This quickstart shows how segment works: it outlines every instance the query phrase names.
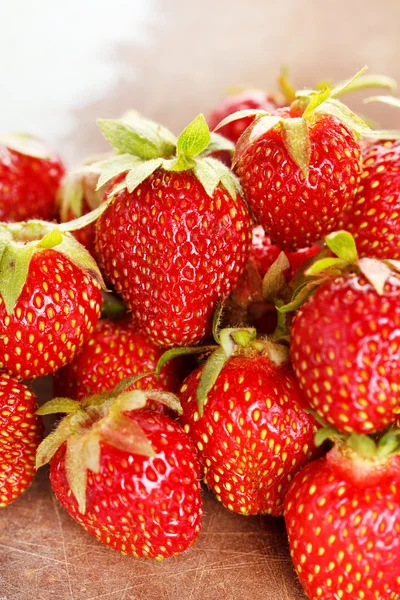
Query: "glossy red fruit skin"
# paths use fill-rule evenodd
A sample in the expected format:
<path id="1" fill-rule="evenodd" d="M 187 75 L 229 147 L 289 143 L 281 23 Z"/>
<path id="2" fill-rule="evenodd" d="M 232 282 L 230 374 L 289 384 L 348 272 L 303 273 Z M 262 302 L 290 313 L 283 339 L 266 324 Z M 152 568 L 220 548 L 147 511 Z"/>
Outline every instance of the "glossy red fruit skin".
<path id="1" fill-rule="evenodd" d="M 147 372 L 154 372 L 158 361 L 163 352 L 160 348 L 154 346 L 143 334 L 138 331 L 134 322 L 128 317 L 120 320 L 100 319 L 89 339 L 84 344 L 72 362 L 67 365 L 57 373 L 57 395 L 72 398 L 77 400 L 112 389 L 124 378 Z M 178 375 L 175 361 L 170 361 L 163 367 L 159 379 L 153 374 L 139 380 L 131 389 L 160 389 L 175 392 L 178 384 Z"/>
<path id="2" fill-rule="evenodd" d="M 220 502 L 231 511 L 247 515 L 260 514 L 282 515 L 283 503 L 287 488 L 293 476 L 315 453 L 313 438 L 315 431 L 315 422 L 312 416 L 304 411 L 305 403 L 289 366 L 277 367 L 265 355 L 254 358 L 234 357 L 225 365 L 207 398 L 203 417 L 198 416 L 196 392 L 201 372 L 201 367 L 186 378 L 179 394 L 183 410 L 180 421 L 196 446 L 205 481 Z"/>
<path id="3" fill-rule="evenodd" d="M 200 183 L 190 171 L 177 173 L 158 170 L 130 193 L 123 191 L 116 194 L 96 224 L 96 245 L 101 267 L 136 319 L 139 327 L 154 344 L 165 347 L 198 343 L 206 336 L 218 300 L 228 296 L 238 279 L 248 257 L 251 240 L 251 221 L 243 200 L 238 196 L 235 202 L 223 188 L 217 187 L 212 199 L 208 196 Z"/>
<path id="4" fill-rule="evenodd" d="M 372 469 L 362 479 L 363 465 L 353 464 L 340 456 L 335 447 L 327 456 L 309 464 L 294 479 L 287 494 L 285 504 L 285 517 L 292 559 L 301 583 L 310 600 L 337 600 L 352 600 L 361 598 L 365 600 L 396 600 L 400 592 L 400 456 L 393 457 L 388 466 Z"/>
<path id="5" fill-rule="evenodd" d="M 79 349 L 92 332 L 100 315 L 102 299 L 99 286 L 96 281 L 84 273 L 64 255 L 52 249 L 33 253 L 26 282 L 11 316 L 7 315 L 3 300 L 0 297 L 0 368 L 19 378 L 30 379 L 56 372 L 61 367 L 72 360 Z"/>
<path id="6" fill-rule="evenodd" d="M 398 386 L 400 378 L 400 279 L 393 275 L 386 284 L 384 294 L 380 296 L 361 274 L 340 277 L 320 287 L 307 301 L 295 315 L 291 330 L 291 353 L 293 365 L 301 388 L 310 404 L 326 422 L 344 432 L 368 433 L 381 430 L 394 421 L 399 404 Z"/>
<path id="7" fill-rule="evenodd" d="M 179 425 L 166 416 L 146 410 L 125 413 L 142 428 L 156 453 L 154 458 L 128 453 L 101 442 L 100 472 L 98 476 L 88 470 L 87 507 L 85 515 L 79 512 L 76 500 L 71 492 L 66 478 L 65 463 L 65 443 L 57 452 L 51 462 L 50 479 L 53 490 L 57 498 L 71 516 L 99 541 L 111 548 L 136 557 L 163 558 L 182 552 L 193 544 L 200 530 L 202 514 L 198 463 L 195 452 L 189 439 Z"/>
<path id="8" fill-rule="evenodd" d="M 262 226 L 273 242 L 283 250 L 295 250 L 309 246 L 337 228 L 344 212 L 351 209 L 358 186 L 361 167 L 359 147 L 352 133 L 336 118 L 324 115 L 317 120 L 310 128 L 311 152 L 309 174 L 306 181 L 301 171 L 289 155 L 284 145 L 282 133 L 274 128 L 250 144 L 242 154 L 235 168 L 241 182 L 245 196 L 256 222 Z"/>
<path id="9" fill-rule="evenodd" d="M 269 112 L 273 111 L 277 106 L 275 100 L 264 91 L 257 89 L 249 89 L 236 94 L 226 96 L 222 101 L 210 114 L 208 118 L 208 123 L 211 131 L 224 119 L 230 115 L 240 110 L 257 109 Z M 217 132 L 235 143 L 247 128 L 254 120 L 255 117 L 247 117 L 232 122 L 219 129 Z"/>
<path id="10" fill-rule="evenodd" d="M 362 148 L 363 168 L 359 190 L 355 199 L 354 209 L 345 215 L 343 227 L 352 233 L 356 241 L 359 255 L 384 259 L 400 259 L 400 141 L 396 140 L 367 145 Z"/>
<path id="11" fill-rule="evenodd" d="M 0 428 L 1 432 L 0 457 L 1 470 L 0 475 L 0 508 L 3 508 L 20 497 L 31 482 L 35 473 L 35 464 L 36 450 L 42 438 L 42 430 L 41 419 L 34 414 L 37 408 L 35 395 L 23 384 L 1 371 L 0 376 Z"/>
<path id="12" fill-rule="evenodd" d="M 57 217 L 56 197 L 65 169 L 58 155 L 50 151 L 50 158 L 46 159 L 37 158 L 19 153 L 0 144 L 0 221 L 23 221 L 31 219 L 53 220 Z"/>

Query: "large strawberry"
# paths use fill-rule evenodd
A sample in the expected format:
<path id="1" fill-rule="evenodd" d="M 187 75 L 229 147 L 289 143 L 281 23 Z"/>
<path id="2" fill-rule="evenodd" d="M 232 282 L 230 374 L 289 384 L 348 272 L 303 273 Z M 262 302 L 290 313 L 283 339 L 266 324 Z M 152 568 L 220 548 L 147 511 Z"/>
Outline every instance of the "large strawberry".
<path id="1" fill-rule="evenodd" d="M 57 393 L 61 396 L 66 396 L 79 400 L 87 396 L 106 391 L 114 387 L 122 379 L 147 372 L 154 372 L 163 350 L 156 347 L 141 333 L 137 329 L 136 325 L 130 317 L 119 320 L 102 319 L 98 322 L 92 334 L 82 347 L 72 362 L 66 366 L 57 373 Z M 175 391 L 177 384 L 177 376 L 176 367 L 173 362 L 169 362 L 164 368 L 159 379 L 152 375 L 139 379 L 133 386 L 143 389 L 151 389 L 155 387 L 169 391 Z"/>
<path id="2" fill-rule="evenodd" d="M 0 456 L 0 508 L 4 507 L 20 497 L 30 483 L 34 475 L 36 450 L 42 438 L 42 431 L 40 418 L 35 415 L 36 405 L 36 398 L 25 385 L 3 372 L 0 375 L 0 429 L 1 433 Z"/>
<path id="3" fill-rule="evenodd" d="M 245 116 L 258 116 L 241 137 L 236 147 L 233 164 L 243 187 L 245 197 L 256 220 L 271 238 L 282 250 L 302 248 L 311 244 L 336 228 L 344 213 L 351 209 L 358 186 L 361 169 L 360 149 L 355 138 L 370 131 L 367 125 L 336 98 L 352 82 L 347 82 L 332 90 L 327 88 L 319 92 L 300 92 L 290 107 L 276 110 L 271 114 L 260 111 L 241 111 L 223 120 L 220 127 Z"/>
<path id="4" fill-rule="evenodd" d="M 102 268 L 135 317 L 139 327 L 156 345 L 165 346 L 183 345 L 201 341 L 208 331 L 213 312 L 219 299 L 228 296 L 245 265 L 251 241 L 251 221 L 236 180 L 227 167 L 217 160 L 205 155 L 213 150 L 230 147 L 231 143 L 209 132 L 203 116 L 199 116 L 181 134 L 177 140 L 166 129 L 138 117 L 136 122 L 105 120 L 100 122 L 103 133 L 122 154 L 87 168 L 100 172 L 99 186 L 120 174 L 107 197 L 107 208 L 97 222 L 96 244 Z"/>
<path id="5" fill-rule="evenodd" d="M 287 349 L 274 343 L 255 339 L 255 329 L 224 329 L 217 337 L 221 345 L 211 355 L 205 364 L 186 378 L 179 393 L 183 411 L 181 422 L 197 448 L 206 483 L 228 510 L 246 515 L 257 514 L 281 515 L 283 510 L 283 503 L 287 488 L 293 476 L 315 453 L 313 438 L 317 426 L 314 418 L 304 410 L 306 405 L 288 361 Z M 173 349 L 166 356 L 174 354 Z"/>
<path id="6" fill-rule="evenodd" d="M 336 445 L 326 456 L 306 466 L 294 479 L 287 494 L 285 504 L 285 517 L 292 559 L 299 578 L 310 600 L 397 600 L 400 594 L 400 444 L 394 433 L 388 433 L 377 443 L 366 436 L 351 436 L 348 441 Z"/>
<path id="7" fill-rule="evenodd" d="M 64 167 L 58 155 L 43 142 L 30 136 L 18 134 L 0 136 L 0 221 L 22 221 L 30 219 L 54 220 L 57 216 L 56 197 L 64 171 Z"/>
<path id="8" fill-rule="evenodd" d="M 374 256 L 379 258 L 400 259 L 400 141 L 382 141 L 366 145 L 362 147 L 363 169 L 361 176 L 361 184 L 355 200 L 354 209 L 346 215 L 343 221 L 343 227 L 351 232 L 356 240 L 360 256 Z"/>
<path id="9" fill-rule="evenodd" d="M 164 415 L 144 409 L 148 397 L 165 402 L 173 410 L 181 410 L 176 398 L 164 392 L 124 391 L 125 382 L 109 393 L 88 398 L 79 403 L 64 399 L 55 399 L 40 409 L 41 414 L 60 412 L 70 413 L 60 423 L 57 429 L 46 438 L 38 449 L 37 467 L 51 460 L 50 481 L 56 497 L 73 518 L 102 543 L 123 553 L 135 556 L 161 559 L 183 551 L 194 543 L 200 529 L 202 515 L 198 463 L 190 440 L 178 424 Z"/>
<path id="10" fill-rule="evenodd" d="M 327 257 L 315 263 L 309 271 L 312 275 L 327 271 L 332 277 L 321 278 L 321 284 L 295 315 L 291 331 L 291 354 L 294 368 L 300 385 L 312 407 L 330 424 L 342 431 L 364 433 L 382 430 L 393 421 L 400 406 L 399 393 L 400 369 L 400 277 L 396 263 L 385 263 L 369 258 L 358 259 L 355 243 L 349 232 L 339 232 L 328 235 L 325 242 L 338 257 Z"/>
<path id="11" fill-rule="evenodd" d="M 61 226 L 40 221 L 32 221 L 23 223 L 0 224 L 0 368 L 9 372 L 19 378 L 31 379 L 57 371 L 63 365 L 71 361 L 80 347 L 91 333 L 100 315 L 102 278 L 97 266 L 90 254 Z M 83 216 L 83 225 L 87 222 Z M 92 213 L 89 220 L 96 214 Z"/>

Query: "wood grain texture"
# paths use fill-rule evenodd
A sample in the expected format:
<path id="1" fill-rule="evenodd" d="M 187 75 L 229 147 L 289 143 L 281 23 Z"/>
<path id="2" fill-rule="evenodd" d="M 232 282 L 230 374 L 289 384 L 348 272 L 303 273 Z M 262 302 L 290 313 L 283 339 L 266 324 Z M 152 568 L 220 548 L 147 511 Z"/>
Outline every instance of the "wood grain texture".
<path id="1" fill-rule="evenodd" d="M 48 468 L 43 468 L 38 474 L 27 492 L 16 502 L 0 512 L 0 600 L 274 600 L 305 600 L 304 595 L 293 571 L 288 550 L 283 520 L 266 517 L 245 517 L 233 514 L 222 507 L 208 491 L 204 490 L 204 518 L 202 531 L 196 544 L 181 556 L 168 559 L 160 563 L 123 556 L 102 546 L 71 519 L 52 494 L 48 479 Z M 34 385 L 42 400 L 51 397 L 51 382 L 49 378 Z"/>

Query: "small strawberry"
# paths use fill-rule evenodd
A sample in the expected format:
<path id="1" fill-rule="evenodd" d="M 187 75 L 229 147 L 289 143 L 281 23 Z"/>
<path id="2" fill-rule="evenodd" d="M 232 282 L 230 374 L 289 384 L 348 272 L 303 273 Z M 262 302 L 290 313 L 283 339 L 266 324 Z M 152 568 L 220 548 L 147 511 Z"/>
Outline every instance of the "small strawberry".
<path id="1" fill-rule="evenodd" d="M 356 241 L 360 256 L 372 256 L 384 259 L 400 259 L 400 141 L 380 141 L 375 143 L 366 145 L 362 148 L 363 168 L 361 175 L 361 185 L 356 196 L 354 210 L 345 216 L 342 227 L 352 233 Z"/>
<path id="2" fill-rule="evenodd" d="M 250 209 L 258 224 L 262 225 L 271 240 L 283 250 L 294 250 L 308 246 L 334 229 L 346 211 L 351 209 L 358 186 L 361 169 L 360 151 L 356 138 L 370 131 L 369 126 L 335 98 L 353 81 L 349 81 L 332 90 L 327 87 L 319 92 L 299 92 L 295 101 L 288 108 L 278 109 L 271 114 L 260 111 L 241 111 L 223 120 L 220 127 L 245 116 L 258 116 L 238 141 L 232 165 L 239 176 Z"/>
<path id="3" fill-rule="evenodd" d="M 396 600 L 400 594 L 400 445 L 394 433 L 388 433 L 377 443 L 366 436 L 351 436 L 347 442 L 338 444 L 324 457 L 306 466 L 294 479 L 287 494 L 285 504 L 285 517 L 292 559 L 301 583 L 310 600 Z"/>
<path id="4" fill-rule="evenodd" d="M 94 260 L 88 253 L 63 227 L 40 221 L 32 221 L 23 223 L 0 224 L 0 369 L 5 370 L 19 378 L 31 379 L 54 372 L 73 359 L 76 353 L 91 333 L 100 315 L 102 277 Z M 82 223 L 88 222 L 84 217 Z M 94 212 L 88 219 L 93 218 Z"/>
<path id="5" fill-rule="evenodd" d="M 98 322 L 92 334 L 82 347 L 72 362 L 66 366 L 57 373 L 57 394 L 79 400 L 87 396 L 103 392 L 111 389 L 122 379 L 147 372 L 154 372 L 158 361 L 162 354 L 162 350 L 154 346 L 142 333 L 138 332 L 137 327 L 131 318 L 127 317 L 121 320 L 114 321 L 109 319 L 103 319 Z M 144 389 L 160 388 L 169 391 L 174 391 L 177 386 L 177 374 L 174 362 L 169 362 L 163 369 L 159 381 L 154 375 L 150 375 L 137 381 L 133 387 Z"/>
<path id="6" fill-rule="evenodd" d="M 35 397 L 24 384 L 23 384 L 2 371 L 0 375 L 0 429 L 1 433 L 0 456 L 0 508 L 3 508 L 20 497 L 32 480 L 35 470 L 35 460 L 36 450 L 41 440 L 42 429 L 39 417 L 34 414 L 37 407 Z"/>
<path id="7" fill-rule="evenodd" d="M 87 398 L 80 403 L 62 398 L 51 401 L 39 410 L 40 414 L 64 412 L 69 413 L 60 423 L 57 429 L 42 442 L 37 455 L 37 467 L 51 460 L 50 473 L 51 484 L 56 497 L 72 517 L 100 542 L 122 553 L 140 557 L 161 559 L 181 552 L 193 544 L 200 529 L 202 515 L 198 464 L 195 452 L 187 436 L 178 424 L 164 415 L 144 409 L 148 396 L 166 403 L 170 408 L 179 411 L 180 407 L 175 397 L 164 392 L 124 391 L 124 383 L 120 384 L 112 392 Z"/>
<path id="8" fill-rule="evenodd" d="M 220 502 L 231 511 L 246 515 L 266 513 L 277 516 L 282 514 L 284 497 L 288 486 L 294 474 L 313 457 L 315 452 L 313 438 L 316 428 L 314 418 L 303 410 L 306 406 L 288 361 L 287 349 L 275 343 L 255 339 L 255 329 L 224 329 L 218 336 L 221 346 L 216 349 L 205 364 L 186 378 L 179 393 L 183 411 L 181 422 L 197 448 L 200 462 L 204 472 L 204 480 Z"/>
<path id="9" fill-rule="evenodd" d="M 57 198 L 59 206 L 59 214 L 61 222 L 67 222 L 80 217 L 97 208 L 105 200 L 106 185 L 97 190 L 98 176 L 96 173 L 85 171 L 84 167 L 96 161 L 108 158 L 108 154 L 103 156 L 99 156 L 86 160 L 82 168 L 67 173 L 63 180 Z M 83 228 L 74 232 L 74 237 L 93 255 L 95 255 L 95 224 L 91 223 Z"/>
<path id="10" fill-rule="evenodd" d="M 327 257 L 315 263 L 309 270 L 310 275 L 322 273 L 327 270 L 337 276 L 321 278 L 321 284 L 295 315 L 291 330 L 291 354 L 293 365 L 301 387 L 311 405 L 323 419 L 341 431 L 347 432 L 368 433 L 382 430 L 394 421 L 396 413 L 399 409 L 400 353 L 400 278 L 396 264 L 385 263 L 369 258 L 358 259 L 355 243 L 349 232 L 337 232 L 326 237 L 326 244 L 339 257 Z"/>
<path id="11" fill-rule="evenodd" d="M 232 94 L 225 97 L 219 105 L 212 111 L 207 119 L 210 129 L 215 129 L 222 120 L 234 113 L 238 111 L 252 109 L 257 109 L 270 112 L 277 108 L 277 104 L 275 99 L 264 91 L 259 89 L 246 89 L 236 94 Z M 221 128 L 220 133 L 235 144 L 246 129 L 253 122 L 255 117 L 250 116 L 245 118 L 233 121 Z"/>
<path id="12" fill-rule="evenodd" d="M 58 155 L 43 142 L 30 136 L 19 134 L 0 136 L 0 221 L 21 221 L 32 219 L 53 220 L 57 217 L 56 202 L 56 197 L 64 171 L 64 167 Z"/>
<path id="13" fill-rule="evenodd" d="M 156 345 L 165 347 L 200 342 L 209 330 L 213 312 L 219 299 L 228 296 L 243 270 L 248 255 L 251 238 L 251 221 L 236 180 L 227 167 L 217 160 L 204 155 L 212 150 L 230 147 L 226 140 L 209 132 L 203 116 L 199 116 L 181 134 L 177 140 L 165 129 L 144 119 L 125 121 L 104 120 L 100 122 L 103 133 L 122 153 L 100 164 L 87 167 L 100 173 L 99 187 L 115 177 L 111 191 L 107 195 L 107 207 L 96 224 L 96 243 L 102 269 L 135 317 L 139 327 Z"/>

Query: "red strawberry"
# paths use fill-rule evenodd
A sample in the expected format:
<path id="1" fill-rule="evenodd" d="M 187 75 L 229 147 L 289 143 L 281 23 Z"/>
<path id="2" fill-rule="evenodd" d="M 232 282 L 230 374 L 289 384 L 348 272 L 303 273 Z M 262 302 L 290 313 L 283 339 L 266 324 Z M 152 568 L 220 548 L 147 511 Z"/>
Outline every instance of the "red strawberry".
<path id="1" fill-rule="evenodd" d="M 71 412 L 61 422 L 57 430 L 45 439 L 38 451 L 37 465 L 40 466 L 51 459 L 50 479 L 54 493 L 69 514 L 100 542 L 123 553 L 135 556 L 161 559 L 183 551 L 194 543 L 200 529 L 202 515 L 198 464 L 195 453 L 189 439 L 179 425 L 164 415 L 143 409 L 147 399 L 146 393 L 142 391 L 123 392 L 121 388 L 106 396 L 89 398 L 78 405 L 75 401 L 53 400 L 39 410 L 43 415 L 52 412 Z M 158 394 L 175 410 L 181 407 L 164 392 Z M 151 398 L 158 393 L 151 391 Z"/>
<path id="2" fill-rule="evenodd" d="M 393 421 L 399 408 L 400 354 L 400 275 L 386 265 L 373 259 L 358 259 L 354 241 L 349 233 L 341 232 L 327 236 L 327 244 L 338 254 L 339 258 L 327 258 L 313 264 L 312 273 L 318 273 L 326 266 L 343 268 L 343 275 L 325 281 L 305 303 L 295 316 L 291 330 L 291 354 L 294 368 L 301 387 L 311 405 L 323 419 L 341 431 L 367 433 L 383 429 Z"/>
<path id="3" fill-rule="evenodd" d="M 336 446 L 323 458 L 308 465 L 294 479 L 287 494 L 285 504 L 285 518 L 293 562 L 301 583 L 310 600 L 396 600 L 400 593 L 400 455 L 383 455 L 382 446 L 376 447 L 372 439 L 365 437 L 362 441 L 368 451 L 365 455 L 360 455 L 346 445 Z"/>
<path id="4" fill-rule="evenodd" d="M 101 303 L 100 285 L 102 278 L 95 262 L 85 249 L 68 234 L 62 234 L 56 225 L 36 221 L 0 226 L 0 246 L 2 251 L 0 265 L 0 368 L 20 378 L 31 379 L 57 371 L 63 365 L 70 362 L 92 331 L 100 315 Z"/>
<path id="5" fill-rule="evenodd" d="M 139 327 L 155 344 L 162 346 L 184 345 L 201 341 L 209 330 L 213 312 L 219 299 L 228 296 L 238 279 L 247 259 L 251 237 L 251 221 L 243 200 L 236 190 L 237 182 L 224 165 L 215 159 L 202 156 L 216 146 L 215 139 L 210 133 L 201 115 L 175 140 L 171 134 L 144 120 L 138 121 L 137 129 L 130 123 L 123 121 L 102 121 L 101 125 L 104 133 L 120 150 L 130 150 L 131 154 L 116 156 L 102 175 L 103 183 L 120 168 L 128 175 L 121 177 L 108 195 L 107 208 L 97 222 L 97 248 L 102 268 L 136 319 Z M 146 146 L 142 138 L 137 143 L 138 133 L 149 130 Z"/>
<path id="6" fill-rule="evenodd" d="M 363 168 L 361 176 L 361 184 L 356 198 L 354 210 L 345 216 L 343 223 L 344 228 L 351 232 L 356 240 L 360 256 L 373 256 L 379 258 L 400 259 L 400 141 L 386 141 L 367 145 L 362 148 Z"/>
<path id="7" fill-rule="evenodd" d="M 87 396 L 103 392 L 112 388 L 122 379 L 147 372 L 153 372 L 162 353 L 160 349 L 156 347 L 142 334 L 137 329 L 137 325 L 127 316 L 121 320 L 113 321 L 109 319 L 103 319 L 98 322 L 94 331 L 71 363 L 64 367 L 57 375 L 57 391 L 59 396 L 66 396 L 79 400 Z M 137 381 L 132 388 L 150 389 L 157 388 L 174 391 L 177 385 L 177 378 L 176 365 L 170 361 L 163 369 L 159 380 L 153 374 Z"/>
<path id="8" fill-rule="evenodd" d="M 285 494 L 292 477 L 314 454 L 313 436 L 316 430 L 314 418 L 305 412 L 305 404 L 291 369 L 287 362 L 287 352 L 285 348 L 272 343 L 254 339 L 255 330 L 237 330 L 227 329 L 220 332 L 221 347 L 214 352 L 204 366 L 199 368 L 186 378 L 179 394 L 183 410 L 181 421 L 197 448 L 200 462 L 204 471 L 204 480 L 217 497 L 229 510 L 246 515 L 267 513 L 276 516 L 282 513 Z"/>
<path id="9" fill-rule="evenodd" d="M 277 106 L 275 99 L 264 91 L 259 89 L 247 89 L 239 93 L 226 96 L 222 101 L 211 113 L 208 118 L 208 122 L 210 129 L 214 129 L 221 121 L 230 115 L 238 111 L 250 109 L 258 109 L 269 112 L 273 111 Z M 225 137 L 235 143 L 246 129 L 253 122 L 255 117 L 250 116 L 229 123 L 225 126 L 221 128 L 220 133 Z"/>
<path id="10" fill-rule="evenodd" d="M 0 428 L 1 432 L 0 459 L 1 468 L 0 477 L 0 508 L 3 508 L 20 497 L 32 480 L 35 470 L 35 460 L 36 450 L 41 440 L 42 429 L 39 417 L 35 416 L 36 404 L 36 398 L 25 385 L 3 372 L 0 375 Z"/>
<path id="11" fill-rule="evenodd" d="M 29 219 L 53 220 L 57 217 L 56 202 L 56 197 L 64 171 L 64 167 L 58 155 L 43 142 L 30 136 L 13 134 L 0 137 L 0 221 L 23 221 Z"/>
<path id="12" fill-rule="evenodd" d="M 85 215 L 99 206 L 105 198 L 105 187 L 97 188 L 99 178 L 97 174 L 84 169 L 96 160 L 105 159 L 110 155 L 104 155 L 91 158 L 79 169 L 70 172 L 65 176 L 60 190 L 58 196 L 60 218 L 61 222 L 67 222 Z M 94 223 L 90 223 L 85 227 L 74 232 L 75 237 L 93 256 L 95 253 L 95 227 Z"/>

